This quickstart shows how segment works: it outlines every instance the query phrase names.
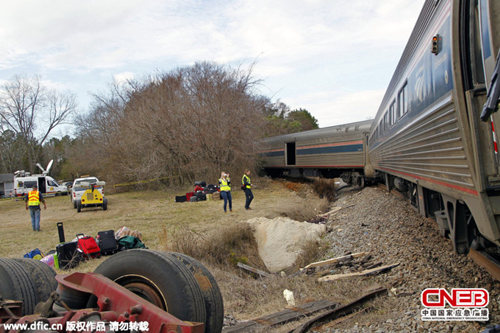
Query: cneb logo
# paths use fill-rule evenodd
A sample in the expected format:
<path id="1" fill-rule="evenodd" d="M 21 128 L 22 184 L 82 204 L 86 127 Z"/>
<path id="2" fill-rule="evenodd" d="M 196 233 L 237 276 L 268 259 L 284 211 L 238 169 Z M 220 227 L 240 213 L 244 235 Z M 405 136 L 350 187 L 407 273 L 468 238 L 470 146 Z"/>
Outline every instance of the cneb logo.
<path id="1" fill-rule="evenodd" d="M 448 304 L 452 307 L 486 307 L 489 302 L 489 294 L 487 290 L 480 288 L 455 288 L 451 290 L 451 294 L 448 293 L 446 289 L 440 288 L 428 288 L 423 291 L 421 295 L 421 301 L 423 306 L 428 307 L 439 307 L 441 308 Z"/>

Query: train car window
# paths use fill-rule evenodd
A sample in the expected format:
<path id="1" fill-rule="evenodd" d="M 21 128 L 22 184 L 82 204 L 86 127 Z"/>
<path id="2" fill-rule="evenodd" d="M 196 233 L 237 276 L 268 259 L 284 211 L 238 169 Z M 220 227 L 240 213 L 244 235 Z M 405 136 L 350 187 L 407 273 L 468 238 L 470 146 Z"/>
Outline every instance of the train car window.
<path id="1" fill-rule="evenodd" d="M 408 112 L 408 108 L 407 91 L 407 84 L 406 81 L 404 85 L 400 90 L 398 96 L 398 111 L 399 117 L 401 117 Z"/>
<path id="2" fill-rule="evenodd" d="M 393 125 L 395 124 L 398 118 L 396 113 L 397 111 L 397 109 L 395 105 L 395 101 L 394 100 L 391 104 L 390 109 L 390 124 Z"/>

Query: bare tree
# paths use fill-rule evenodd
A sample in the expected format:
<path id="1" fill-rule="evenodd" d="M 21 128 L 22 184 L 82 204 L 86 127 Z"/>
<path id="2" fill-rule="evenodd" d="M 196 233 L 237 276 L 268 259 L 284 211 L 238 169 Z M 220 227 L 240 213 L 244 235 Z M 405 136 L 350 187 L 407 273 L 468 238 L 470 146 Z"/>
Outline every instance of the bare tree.
<path id="1" fill-rule="evenodd" d="M 241 172 L 255 163 L 255 141 L 260 137 L 264 119 L 262 112 L 264 108 L 263 99 L 252 94 L 252 88 L 256 83 L 251 76 L 251 70 L 245 71 L 211 63 L 198 63 L 193 66 L 182 68 L 150 78 L 144 82 L 132 82 L 118 95 L 126 97 L 118 110 L 112 98 L 98 97 L 90 114 L 80 121 L 84 125 L 80 126 L 80 133 L 92 133 L 93 140 L 100 140 L 102 146 L 94 145 L 88 146 L 91 151 L 81 155 L 83 160 L 88 155 L 102 157 L 99 171 L 111 181 L 136 180 L 165 177 L 176 183 L 188 183 L 200 177 L 208 181 L 216 181 L 222 169 L 235 173 Z M 102 127 L 102 119 L 106 119 L 106 127 Z"/>
<path id="2" fill-rule="evenodd" d="M 3 125 L 3 130 L 11 130 L 17 137 L 23 141 L 22 151 L 18 152 L 27 157 L 29 170 L 33 171 L 36 160 L 38 156 L 37 147 L 40 147 L 47 139 L 52 131 L 58 126 L 64 123 L 72 114 L 76 108 L 76 100 L 74 95 L 68 92 L 64 93 L 60 93 L 43 87 L 38 76 L 27 78 L 17 76 L 10 81 L 4 84 L 0 92 L 0 119 Z"/>

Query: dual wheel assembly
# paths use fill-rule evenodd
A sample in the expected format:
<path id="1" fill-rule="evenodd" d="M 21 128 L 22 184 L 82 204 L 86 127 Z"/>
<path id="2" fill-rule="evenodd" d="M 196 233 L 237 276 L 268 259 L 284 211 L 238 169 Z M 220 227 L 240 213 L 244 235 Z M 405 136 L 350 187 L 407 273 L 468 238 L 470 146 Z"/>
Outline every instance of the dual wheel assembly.
<path id="1" fill-rule="evenodd" d="M 204 332 L 218 332 L 222 330 L 224 313 L 222 297 L 214 276 L 198 261 L 184 254 L 171 252 L 163 252 L 141 249 L 134 249 L 120 252 L 110 257 L 98 266 L 94 272 L 104 276 L 173 316 L 183 321 L 204 323 Z M 0 259 L 0 293 L 4 299 L 23 301 L 22 315 L 33 314 L 37 303 L 46 301 L 56 288 L 62 302 L 54 304 L 53 309 L 57 312 L 62 310 L 61 303 L 73 310 L 92 308 L 97 308 L 97 296 L 73 289 L 57 287 L 54 271 L 44 263 L 31 259 Z M 110 302 L 120 302 L 118 298 Z"/>

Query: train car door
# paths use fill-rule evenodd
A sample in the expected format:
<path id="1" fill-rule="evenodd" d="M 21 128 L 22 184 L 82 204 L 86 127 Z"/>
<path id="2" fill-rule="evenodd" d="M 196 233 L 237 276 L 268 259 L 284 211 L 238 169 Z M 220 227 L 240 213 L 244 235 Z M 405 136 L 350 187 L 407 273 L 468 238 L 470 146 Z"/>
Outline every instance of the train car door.
<path id="1" fill-rule="evenodd" d="M 296 143 L 294 142 L 289 142 L 287 143 L 286 144 L 286 159 L 287 165 L 296 165 Z"/>
<path id="2" fill-rule="evenodd" d="M 500 17 L 497 15 L 500 8 L 498 1 L 494 0 L 479 0 L 477 6 L 477 11 L 479 30 L 479 37 L 481 48 L 481 55 L 484 79 L 487 88 L 491 96 L 491 90 L 500 89 L 500 62 L 500 58 L 496 58 L 500 44 L 498 33 L 500 29 Z M 491 123 L 491 133 L 490 146 L 494 152 L 494 156 L 496 175 L 494 178 L 498 178 L 500 171 L 499 165 L 500 163 L 498 148 L 498 138 L 500 122 L 500 112 L 492 113 L 489 119 L 483 119 L 483 121 Z M 499 180 L 493 181 L 496 182 L 500 184 Z M 494 34 L 496 31 L 496 37 Z"/>

